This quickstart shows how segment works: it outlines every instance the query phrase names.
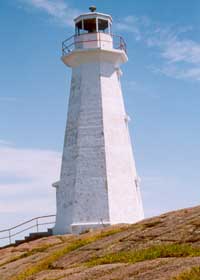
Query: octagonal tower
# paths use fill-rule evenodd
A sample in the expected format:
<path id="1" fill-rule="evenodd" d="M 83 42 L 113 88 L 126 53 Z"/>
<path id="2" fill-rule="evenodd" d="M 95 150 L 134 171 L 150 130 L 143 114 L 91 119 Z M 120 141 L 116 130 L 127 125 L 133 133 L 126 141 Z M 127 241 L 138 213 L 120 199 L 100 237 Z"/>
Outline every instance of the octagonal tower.
<path id="1" fill-rule="evenodd" d="M 64 144 L 60 181 L 53 184 L 56 188 L 57 210 L 55 226 L 53 230 L 54 234 L 79 233 L 92 228 L 121 223 L 133 223 L 143 219 L 143 210 L 138 179 L 134 161 L 128 127 L 128 117 L 125 110 L 120 82 L 121 71 L 120 65 L 128 61 L 125 43 L 121 36 L 112 35 L 112 19 L 110 15 L 99 13 L 92 7 L 91 12 L 81 15 L 75 19 L 75 35 L 64 41 L 62 47 L 62 60 L 64 64 L 72 69 L 71 90 L 69 100 L 67 121 Z"/>

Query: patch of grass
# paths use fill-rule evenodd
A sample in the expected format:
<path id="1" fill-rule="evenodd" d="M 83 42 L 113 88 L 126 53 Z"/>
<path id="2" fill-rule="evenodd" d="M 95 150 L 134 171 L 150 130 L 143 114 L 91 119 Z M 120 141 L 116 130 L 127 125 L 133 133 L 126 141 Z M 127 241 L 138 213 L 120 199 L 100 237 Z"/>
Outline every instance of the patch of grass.
<path id="1" fill-rule="evenodd" d="M 114 234 L 118 233 L 124 229 L 122 228 L 116 228 L 118 229 L 114 229 L 104 232 L 103 230 L 102 232 L 97 234 L 90 237 L 84 237 L 81 239 L 77 239 L 79 240 L 72 241 L 72 243 L 64 246 L 64 244 L 63 243 L 63 248 L 55 250 L 54 252 L 51 252 L 51 254 L 38 262 L 38 263 L 28 268 L 20 273 L 16 276 L 13 277 L 9 280 L 24 280 L 31 276 L 44 270 L 51 269 L 52 267 L 52 263 L 56 261 L 60 258 L 69 253 L 84 246 L 103 238 Z"/>
<path id="2" fill-rule="evenodd" d="M 30 256 L 34 254 L 46 251 L 49 248 L 53 246 L 51 245 L 47 245 L 37 248 L 35 248 L 18 256 L 13 257 L 9 259 L 5 262 L 1 264 L 0 263 L 0 267 L 4 266 L 8 264 L 16 261 Z"/>
<path id="3" fill-rule="evenodd" d="M 104 264 L 119 263 L 133 263 L 160 258 L 175 257 L 200 256 L 200 250 L 199 248 L 195 248 L 190 245 L 186 244 L 160 244 L 162 245 L 157 245 L 144 249 L 137 250 L 133 251 L 123 251 L 115 253 L 104 255 L 106 256 L 93 258 L 91 260 L 85 263 L 86 266 L 91 267 Z"/>
<path id="4" fill-rule="evenodd" d="M 64 247 L 53 252 L 48 256 L 41 260 L 36 264 L 30 267 L 23 271 L 18 275 L 10 279 L 12 280 L 24 280 L 28 277 L 33 275 L 44 270 L 51 268 L 51 264 L 56 261 L 61 257 L 68 253 L 77 249 L 87 244 L 88 244 L 87 240 L 78 240 L 73 242 L 72 243 L 72 244 L 65 246 Z"/>
<path id="5" fill-rule="evenodd" d="M 151 228 L 163 223 L 163 222 L 159 220 L 154 220 L 156 221 L 153 221 L 142 224 L 141 225 L 144 229 L 147 228 Z"/>
<path id="6" fill-rule="evenodd" d="M 125 230 L 127 228 L 123 227 L 125 228 L 121 227 L 118 227 L 120 228 L 114 228 L 110 230 L 106 231 L 102 231 L 98 236 L 98 240 L 100 236 L 101 239 L 102 238 L 116 234 L 121 232 Z"/>
<path id="7" fill-rule="evenodd" d="M 177 276 L 172 279 L 173 280 L 199 280 L 200 278 L 200 266 L 196 266 L 181 273 Z"/>

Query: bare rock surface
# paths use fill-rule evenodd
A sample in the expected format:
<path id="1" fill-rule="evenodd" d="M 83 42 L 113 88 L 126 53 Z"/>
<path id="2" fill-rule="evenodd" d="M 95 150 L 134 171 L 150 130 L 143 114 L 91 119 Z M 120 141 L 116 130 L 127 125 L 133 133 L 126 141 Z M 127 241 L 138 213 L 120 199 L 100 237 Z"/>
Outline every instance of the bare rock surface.
<path id="1" fill-rule="evenodd" d="M 140 280 L 170 280 L 186 270 L 188 271 L 194 267 L 200 267 L 200 207 L 185 209 L 164 214 L 158 217 L 147 219 L 139 223 L 132 225 L 119 225 L 93 231 L 79 235 L 69 235 L 45 237 L 19 245 L 0 249 L 0 280 L 55 280 L 59 279 L 66 280 L 87 280 L 91 279 L 112 280 L 124 280 L 129 279 Z"/>

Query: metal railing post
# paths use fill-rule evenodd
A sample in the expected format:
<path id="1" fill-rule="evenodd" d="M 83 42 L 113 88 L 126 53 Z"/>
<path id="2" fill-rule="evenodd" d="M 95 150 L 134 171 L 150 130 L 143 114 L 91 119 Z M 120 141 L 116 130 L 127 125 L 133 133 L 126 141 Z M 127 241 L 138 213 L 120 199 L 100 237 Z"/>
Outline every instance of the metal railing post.
<path id="1" fill-rule="evenodd" d="M 11 244 L 11 231 L 10 230 L 8 231 L 9 235 L 9 244 Z"/>
<path id="2" fill-rule="evenodd" d="M 103 40 L 101 42 L 101 32 L 96 32 L 97 35 L 97 39 L 95 40 L 75 40 L 76 37 L 80 35 L 73 35 L 62 42 L 62 54 L 63 56 L 66 55 L 75 49 L 77 45 L 77 49 L 80 43 L 88 42 L 92 42 L 94 41 L 98 42 L 98 47 L 99 45 L 101 49 L 101 44 Z M 127 47 L 123 37 L 114 34 L 110 34 L 110 35 L 113 39 L 113 47 L 116 49 L 120 49 L 125 51 L 126 54 L 127 52 Z M 73 42 L 70 41 L 73 40 Z"/>
<path id="3" fill-rule="evenodd" d="M 39 228 L 38 217 L 36 220 L 36 224 L 37 232 L 39 232 Z"/>
<path id="4" fill-rule="evenodd" d="M 18 225 L 4 230 L 0 230 L 0 234 L 5 234 L 5 236 L 3 237 L 0 236 L 0 241 L 2 240 L 6 240 L 7 245 L 10 244 L 12 244 L 12 240 L 14 243 L 15 238 L 14 237 L 24 232 L 33 228 L 36 228 L 37 232 L 39 232 L 39 226 L 42 225 L 46 225 L 55 224 L 55 221 L 50 222 L 52 221 L 47 222 L 39 223 L 41 218 L 42 219 L 47 218 L 56 217 L 56 215 L 47 215 L 45 216 L 37 217 L 22 223 Z M 11 231 L 16 231 L 16 229 L 19 229 L 20 227 L 24 227 L 25 225 L 30 224 L 31 222 L 31 226 L 17 231 L 17 232 L 13 232 Z M 3 247 L 1 246 L 0 246 L 1 249 Z"/>

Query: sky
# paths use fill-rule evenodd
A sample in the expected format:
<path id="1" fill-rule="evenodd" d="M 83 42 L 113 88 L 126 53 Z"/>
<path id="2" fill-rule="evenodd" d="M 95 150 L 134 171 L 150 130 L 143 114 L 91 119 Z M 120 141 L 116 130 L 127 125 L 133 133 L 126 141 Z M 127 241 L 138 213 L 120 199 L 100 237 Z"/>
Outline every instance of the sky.
<path id="1" fill-rule="evenodd" d="M 111 14 L 113 18 L 113 29 L 115 33 L 123 36 L 127 43 L 129 62 L 122 66 L 123 75 L 121 80 L 126 109 L 131 121 L 129 126 L 138 173 L 141 179 L 141 188 L 144 207 L 146 217 L 181 208 L 190 207 L 200 204 L 200 86 L 200 0 L 141 1 L 129 0 L 125 2 L 110 0 L 93 1 L 83 0 L 1 0 L 0 5 L 0 194 L 0 229 L 4 229 L 36 216 L 56 213 L 55 189 L 50 186 L 59 179 L 70 86 L 71 72 L 61 61 L 61 42 L 74 34 L 73 18 L 82 13 L 87 12 L 90 5 L 96 5 L 98 12 Z"/>

